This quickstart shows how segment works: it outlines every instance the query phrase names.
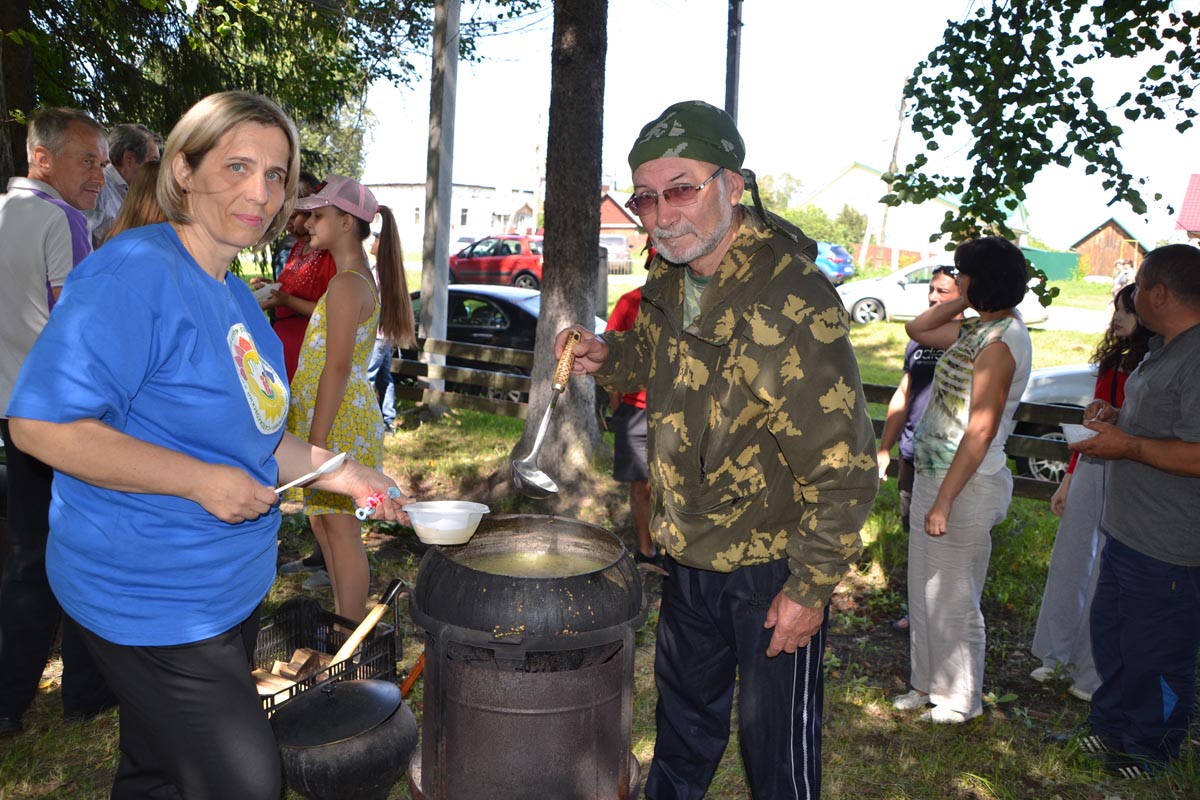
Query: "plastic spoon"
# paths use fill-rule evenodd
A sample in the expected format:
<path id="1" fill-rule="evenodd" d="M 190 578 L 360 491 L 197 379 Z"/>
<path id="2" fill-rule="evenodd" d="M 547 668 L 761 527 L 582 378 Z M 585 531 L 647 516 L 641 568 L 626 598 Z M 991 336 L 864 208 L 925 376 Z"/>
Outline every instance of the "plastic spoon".
<path id="1" fill-rule="evenodd" d="M 320 465 L 317 469 L 275 489 L 277 494 L 295 486 L 312 480 L 319 476 L 330 473 L 340 466 L 348 454 L 344 452 L 337 454 Z"/>

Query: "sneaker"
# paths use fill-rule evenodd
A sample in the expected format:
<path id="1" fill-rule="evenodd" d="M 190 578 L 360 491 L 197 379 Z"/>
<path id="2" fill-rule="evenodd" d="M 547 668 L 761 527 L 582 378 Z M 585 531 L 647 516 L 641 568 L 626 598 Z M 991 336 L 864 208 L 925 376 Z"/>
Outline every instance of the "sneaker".
<path id="1" fill-rule="evenodd" d="M 1082 751 L 1089 754 L 1109 753 L 1110 749 L 1107 742 L 1100 736 L 1093 734 L 1087 734 L 1079 739 L 1079 746 Z"/>
<path id="2" fill-rule="evenodd" d="M 316 589 L 328 588 L 332 585 L 327 572 L 323 567 L 314 571 L 302 584 L 303 588 L 315 590 Z"/>
<path id="3" fill-rule="evenodd" d="M 1146 759 L 1124 754 L 1110 754 L 1105 763 L 1105 767 L 1108 771 L 1121 778 L 1132 781 L 1149 780 L 1154 778 L 1154 763 Z"/>
<path id="4" fill-rule="evenodd" d="M 637 568 L 649 572 L 654 572 L 667 577 L 668 573 L 665 556 L 662 552 L 657 552 L 652 556 L 648 556 L 637 550 L 634 555 L 634 560 Z"/>
<path id="5" fill-rule="evenodd" d="M 893 698 L 892 703 L 894 709 L 901 711 L 913 711 L 924 707 L 930 703 L 929 695 L 918 691 L 914 689 L 902 695 Z"/>
<path id="6" fill-rule="evenodd" d="M 1042 666 L 1033 670 L 1030 674 L 1030 678 L 1040 683 L 1045 683 L 1051 678 L 1052 678 L 1055 672 L 1055 668 L 1048 666 Z"/>
<path id="7" fill-rule="evenodd" d="M 285 563 L 277 569 L 280 574 L 293 574 L 301 572 L 312 572 L 325 567 L 323 556 L 314 553 L 301 559 Z"/>
<path id="8" fill-rule="evenodd" d="M 1093 693 L 1085 691 L 1073 684 L 1067 690 L 1069 695 L 1086 702 L 1091 702 L 1093 697 Z"/>
<path id="9" fill-rule="evenodd" d="M 936 705 L 920 715 L 919 720 L 925 722 L 931 722 L 937 724 L 961 724 L 982 714 L 981 709 L 969 715 L 963 713 L 940 705 Z"/>

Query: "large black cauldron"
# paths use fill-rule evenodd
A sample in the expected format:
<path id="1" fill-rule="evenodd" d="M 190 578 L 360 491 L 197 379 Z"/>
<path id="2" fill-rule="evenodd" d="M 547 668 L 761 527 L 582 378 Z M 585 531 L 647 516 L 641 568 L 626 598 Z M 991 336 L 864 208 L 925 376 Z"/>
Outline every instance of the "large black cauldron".
<path id="1" fill-rule="evenodd" d="M 558 517 L 527 515 L 487 517 L 467 545 L 430 549 L 423 558 L 409 606 L 414 620 L 426 633 L 426 662 L 421 745 L 409 775 L 414 797 L 435 800 L 527 800 L 532 797 L 577 798 L 624 798 L 636 795 L 637 772 L 629 751 L 631 737 L 634 635 L 646 618 L 640 577 L 632 558 L 617 535 L 596 526 Z M 571 564 L 587 564 L 582 573 L 547 577 L 520 577 L 481 570 L 479 564 L 511 555 L 539 554 Z"/>
<path id="2" fill-rule="evenodd" d="M 316 800 L 386 800 L 392 787 L 402 776 L 417 745 L 417 723 L 395 684 L 380 680 L 335 681 L 301 694 L 279 709 L 270 719 L 279 747 L 287 784 L 302 796 Z"/>

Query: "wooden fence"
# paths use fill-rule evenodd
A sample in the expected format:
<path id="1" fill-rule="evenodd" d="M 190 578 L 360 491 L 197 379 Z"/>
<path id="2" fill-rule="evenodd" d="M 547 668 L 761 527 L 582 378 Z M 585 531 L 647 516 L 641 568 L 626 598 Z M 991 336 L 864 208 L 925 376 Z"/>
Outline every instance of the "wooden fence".
<path id="1" fill-rule="evenodd" d="M 397 378 L 396 397 L 416 402 L 462 408 L 524 419 L 527 411 L 526 403 L 531 384 L 532 354 L 524 351 L 426 339 L 421 347 L 424 353 L 454 360 L 462 366 L 429 364 L 418 359 L 416 351 L 407 351 L 392 361 L 392 372 Z M 1010 457 L 1068 461 L 1071 454 L 1064 441 L 1014 434 L 1009 437 L 1005 450 Z M 1017 421 L 1044 426 L 1081 422 L 1082 409 L 1071 407 L 1021 403 L 1014 415 Z M 1057 483 L 1023 477 L 1014 477 L 1014 495 L 1048 500 L 1057 488 Z M 864 388 L 868 402 L 886 406 L 895 390 L 894 386 L 865 383 Z M 881 434 L 884 422 L 883 417 L 872 417 L 877 437 Z M 430 389 L 429 381 L 445 381 L 443 390 Z M 897 465 L 894 460 L 889 470 L 894 474 Z"/>

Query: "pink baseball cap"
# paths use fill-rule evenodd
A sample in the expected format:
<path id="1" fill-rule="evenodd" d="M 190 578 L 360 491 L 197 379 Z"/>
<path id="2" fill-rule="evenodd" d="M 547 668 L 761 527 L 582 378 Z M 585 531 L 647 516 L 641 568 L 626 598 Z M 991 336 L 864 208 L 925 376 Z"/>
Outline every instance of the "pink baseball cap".
<path id="1" fill-rule="evenodd" d="M 295 206 L 296 210 L 307 211 L 317 208 L 331 205 L 357 218 L 369 223 L 373 221 L 378 211 L 379 205 L 372 192 L 360 183 L 348 177 L 330 174 L 323 183 L 318 185 L 318 190 L 306 197 L 298 199 Z"/>

